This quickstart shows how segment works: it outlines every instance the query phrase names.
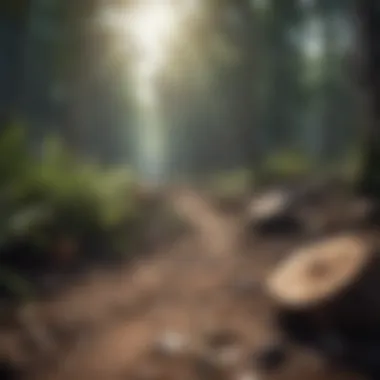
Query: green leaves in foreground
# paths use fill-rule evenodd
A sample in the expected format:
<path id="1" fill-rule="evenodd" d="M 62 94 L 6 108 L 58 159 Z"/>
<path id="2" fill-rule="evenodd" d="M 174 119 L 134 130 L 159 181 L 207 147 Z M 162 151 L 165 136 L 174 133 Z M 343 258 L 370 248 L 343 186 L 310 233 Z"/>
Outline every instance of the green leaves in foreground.
<path id="1" fill-rule="evenodd" d="M 138 222 L 139 208 L 135 194 L 135 188 L 132 174 L 126 167 L 106 169 L 98 165 L 81 161 L 68 150 L 59 139 L 53 137 L 46 140 L 40 158 L 34 157 L 29 153 L 26 136 L 20 126 L 12 125 L 0 134 L 0 205 L 1 209 L 0 224 L 0 244 L 4 244 L 15 238 L 26 240 L 34 246 L 49 250 L 52 255 L 62 239 L 74 240 L 79 247 L 84 248 L 83 241 L 95 240 L 101 236 L 107 240 L 108 247 L 117 246 L 121 251 L 128 250 L 128 239 L 133 237 L 135 226 Z M 5 283 L 19 294 L 26 294 L 29 287 L 24 280 L 0 267 L 0 283 Z M 86 256 L 91 256 L 92 252 L 85 252 Z"/>

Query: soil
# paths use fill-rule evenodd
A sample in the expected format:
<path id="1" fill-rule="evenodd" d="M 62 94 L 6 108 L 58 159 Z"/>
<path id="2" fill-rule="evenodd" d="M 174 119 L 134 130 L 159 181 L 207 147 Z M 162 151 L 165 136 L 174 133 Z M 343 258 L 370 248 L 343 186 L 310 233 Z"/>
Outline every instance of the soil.
<path id="1" fill-rule="evenodd" d="M 198 193 L 183 189 L 172 196 L 171 201 L 177 211 L 193 225 L 195 232 L 184 236 L 168 245 L 154 248 L 154 254 L 132 264 L 128 263 L 112 270 L 93 270 L 50 299 L 33 302 L 23 308 L 22 318 L 11 315 L 7 325 L 0 329 L 0 358 L 4 362 L 13 363 L 20 371 L 15 378 L 46 380 L 119 380 L 232 379 L 236 380 L 265 379 L 301 379 L 316 380 L 361 379 L 358 375 L 351 374 L 339 368 L 332 368 L 323 358 L 308 350 L 292 346 L 287 351 L 286 358 L 273 369 L 259 369 L 256 360 L 258 349 L 272 342 L 281 341 L 281 334 L 274 324 L 274 308 L 262 289 L 263 280 L 277 262 L 311 237 L 307 234 L 247 239 L 244 235 L 240 215 L 231 213 L 225 214 Z M 0 374 L 3 369 L 0 360 Z"/>

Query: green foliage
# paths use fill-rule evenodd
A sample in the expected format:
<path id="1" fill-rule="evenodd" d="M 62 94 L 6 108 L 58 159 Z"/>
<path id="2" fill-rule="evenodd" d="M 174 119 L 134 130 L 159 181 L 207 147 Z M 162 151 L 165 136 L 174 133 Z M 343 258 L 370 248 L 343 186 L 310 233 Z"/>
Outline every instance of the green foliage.
<path id="1" fill-rule="evenodd" d="M 352 147 L 347 153 L 346 157 L 342 161 L 341 169 L 343 176 L 351 181 L 356 181 L 360 177 L 361 171 L 364 165 L 364 160 L 363 149 L 360 147 Z"/>
<path id="2" fill-rule="evenodd" d="M 22 203 L 31 201 L 42 202 L 55 210 L 55 214 L 60 216 L 61 220 L 65 222 L 74 229 L 79 228 L 85 223 L 92 223 L 101 228 L 108 228 L 117 225 L 126 215 L 134 215 L 134 203 L 132 199 L 133 179 L 130 171 L 120 168 L 105 170 L 94 164 L 83 163 L 79 164 L 60 143 L 58 139 L 50 138 L 46 142 L 42 159 L 33 167 L 19 187 L 17 193 L 18 201 Z"/>
<path id="3" fill-rule="evenodd" d="M 344 155 L 334 162 L 329 165 L 330 166 L 322 171 L 326 174 L 344 179 L 347 183 L 354 184 L 361 178 L 362 173 L 362 169 L 364 165 L 364 160 L 363 149 L 357 144 L 346 151 Z"/>
<path id="4" fill-rule="evenodd" d="M 227 172 L 220 172 L 214 175 L 209 182 L 207 186 L 213 194 L 222 197 L 238 197 L 243 195 L 252 184 L 252 173 L 248 170 L 243 169 L 239 170 L 235 170 Z"/>
<path id="5" fill-rule="evenodd" d="M 262 166 L 262 176 L 281 180 L 283 179 L 300 178 L 310 173 L 313 168 L 311 160 L 303 154 L 293 151 L 283 151 L 276 154 L 270 155 L 264 162 Z"/>
<path id="6" fill-rule="evenodd" d="M 137 201 L 132 173 L 124 167 L 120 168 L 105 169 L 96 164 L 80 162 L 56 137 L 47 138 L 42 149 L 42 157 L 36 159 L 28 153 L 26 137 L 20 125 L 12 125 L 4 131 L 0 138 L 0 200 L 2 207 L 0 223 L 0 237 L 3 244 L 18 236 L 54 256 L 54 248 L 61 238 L 73 239 L 79 248 L 84 251 L 87 243 L 104 238 L 110 254 L 115 246 L 127 252 L 129 242 L 135 238 L 135 228 L 139 222 L 139 205 Z M 15 280 L 16 275 L 0 272 L 0 285 L 3 280 L 18 293 L 21 292 L 19 284 L 23 284 L 22 280 Z M 92 252 L 81 252 L 89 256 Z"/>
<path id="7" fill-rule="evenodd" d="M 29 166 L 29 162 L 27 154 L 26 136 L 22 125 L 18 123 L 14 123 L 4 130 L 0 139 L 0 187 L 11 187 L 14 185 L 14 181 L 23 176 L 28 168 Z"/>

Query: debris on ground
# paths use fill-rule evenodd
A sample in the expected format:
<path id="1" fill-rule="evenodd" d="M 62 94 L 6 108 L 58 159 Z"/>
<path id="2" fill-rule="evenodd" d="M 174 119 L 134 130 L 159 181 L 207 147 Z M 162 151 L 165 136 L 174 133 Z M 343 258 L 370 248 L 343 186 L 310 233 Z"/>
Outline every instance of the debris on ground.
<path id="1" fill-rule="evenodd" d="M 374 326 L 380 313 L 376 284 L 379 280 L 371 244 L 364 234 L 349 233 L 317 241 L 306 234 L 289 234 L 285 239 L 269 236 L 250 242 L 243 251 L 239 244 L 242 215 L 226 215 L 195 192 L 183 191 L 173 194 L 171 202 L 180 218 L 191 227 L 192 234 L 178 237 L 178 241 L 169 247 L 165 244 L 155 246 L 148 259 L 120 265 L 114 272 L 100 270 L 43 302 L 35 302 L 19 323 L 0 326 L 0 359 L 8 359 L 6 363 L 28 363 L 26 374 L 19 379 L 58 380 L 291 380 L 297 379 L 318 380 L 360 380 L 356 374 L 349 375 L 341 369 L 346 367 L 332 368 L 319 358 L 324 356 L 340 356 L 340 340 L 333 340 L 335 331 L 324 325 L 326 318 L 344 326 Z M 273 193 L 267 205 L 257 197 L 255 228 L 284 215 L 293 218 L 293 196 Z M 376 349 L 368 350 L 357 344 L 368 358 L 377 357 Z M 12 379 L 12 365 L 9 373 L 0 367 L 0 377 Z M 35 343 L 32 350 L 25 350 L 27 338 Z M 268 327 L 272 320 L 281 322 Z"/>

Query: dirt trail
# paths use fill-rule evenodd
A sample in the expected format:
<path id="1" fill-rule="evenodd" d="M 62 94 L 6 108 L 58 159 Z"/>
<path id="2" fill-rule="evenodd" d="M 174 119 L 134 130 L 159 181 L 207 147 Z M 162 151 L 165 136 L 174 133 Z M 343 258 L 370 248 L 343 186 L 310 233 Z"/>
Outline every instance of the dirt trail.
<path id="1" fill-rule="evenodd" d="M 26 379 L 51 380 L 122 380 L 176 380 L 180 378 L 187 380 L 240 380 L 242 375 L 250 373 L 250 358 L 256 347 L 277 334 L 271 325 L 271 307 L 260 290 L 260 272 L 257 265 L 259 256 L 268 255 L 267 248 L 257 249 L 254 256 L 248 257 L 241 255 L 238 249 L 240 226 L 232 217 L 227 217 L 215 210 L 207 200 L 194 191 L 179 191 L 171 199 L 177 211 L 191 223 L 197 231 L 196 235 L 185 236 L 170 248 L 158 249 L 152 258 L 139 261 L 133 266 L 122 267 L 117 273 L 92 273 L 53 300 L 32 305 L 38 316 L 39 324 L 54 338 L 58 348 L 48 353 L 39 353 L 37 348 L 27 352 L 34 358 Z M 170 362 L 161 358 L 158 363 L 150 357 L 155 340 L 166 331 L 178 333 L 188 342 L 188 346 L 196 350 L 210 329 L 224 331 L 233 330 L 242 350 L 241 359 L 234 369 L 207 376 L 199 373 L 193 359 L 187 356 Z M 318 380 L 338 380 L 351 378 L 325 368 L 318 359 L 306 353 L 303 358 L 295 353 L 284 370 L 265 379 L 293 380 L 307 378 Z M 147 371 L 159 372 L 148 376 Z"/>
<path id="2" fill-rule="evenodd" d="M 176 194 L 173 199 L 173 203 L 176 210 L 195 227 L 199 235 L 202 245 L 204 251 L 220 257 L 232 254 L 237 247 L 239 236 L 240 226 L 237 222 L 236 218 L 224 216 L 217 210 L 202 196 L 194 191 L 185 190 Z"/>

